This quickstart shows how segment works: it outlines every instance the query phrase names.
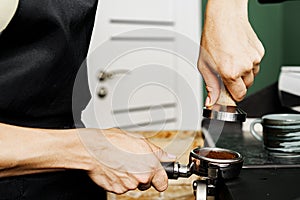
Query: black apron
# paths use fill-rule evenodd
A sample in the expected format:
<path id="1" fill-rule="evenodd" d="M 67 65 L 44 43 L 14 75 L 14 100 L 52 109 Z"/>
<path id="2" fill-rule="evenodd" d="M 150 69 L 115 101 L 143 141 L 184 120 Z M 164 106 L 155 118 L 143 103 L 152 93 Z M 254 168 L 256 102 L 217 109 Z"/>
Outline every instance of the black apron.
<path id="1" fill-rule="evenodd" d="M 84 62 L 86 57 L 92 32 L 97 4 L 97 0 L 20 0 L 16 13 L 11 22 L 0 36 L 0 122 L 21 126 L 58 129 L 75 127 L 72 110 L 72 94 L 73 86 L 77 72 Z M 63 172 L 46 173 L 5 178 L 0 178 L 0 200 L 14 200 L 18 199 L 35 200 L 54 200 L 58 199 L 67 200 L 105 199 L 105 192 L 92 181 L 85 172 L 78 170 L 71 170 Z M 88 87 L 86 82 L 82 87 L 86 100 L 75 116 L 79 115 L 89 98 Z"/>
<path id="2" fill-rule="evenodd" d="M 72 93 L 74 81 L 78 71 L 86 57 L 93 27 L 95 14 L 97 6 L 97 0 L 20 0 L 17 11 L 11 22 L 8 26 L 2 33 L 0 37 L 0 122 L 23 126 L 47 128 L 68 128 L 73 127 L 72 100 Z M 88 89 L 82 91 L 88 93 Z"/>

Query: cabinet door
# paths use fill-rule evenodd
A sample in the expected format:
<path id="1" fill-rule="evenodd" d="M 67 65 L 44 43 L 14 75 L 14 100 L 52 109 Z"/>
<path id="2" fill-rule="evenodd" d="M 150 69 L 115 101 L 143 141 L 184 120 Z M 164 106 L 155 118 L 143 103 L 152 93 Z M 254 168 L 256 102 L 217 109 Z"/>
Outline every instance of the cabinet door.
<path id="1" fill-rule="evenodd" d="M 191 129 L 199 128 L 201 101 L 201 79 L 196 67 L 200 30 L 200 3 L 194 0 L 115 0 L 101 0 L 98 6 L 95 24 L 87 62 L 88 66 L 89 86 L 92 95 L 92 99 L 82 115 L 83 121 L 87 127 L 107 128 L 114 127 L 131 130 Z"/>

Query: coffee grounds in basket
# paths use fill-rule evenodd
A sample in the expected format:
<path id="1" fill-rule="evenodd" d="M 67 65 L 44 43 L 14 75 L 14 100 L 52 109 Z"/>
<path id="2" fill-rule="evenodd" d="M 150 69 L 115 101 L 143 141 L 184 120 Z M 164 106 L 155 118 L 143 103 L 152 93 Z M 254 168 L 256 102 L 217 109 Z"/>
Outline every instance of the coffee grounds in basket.
<path id="1" fill-rule="evenodd" d="M 198 154 L 204 157 L 214 159 L 233 159 L 237 158 L 237 155 L 233 153 L 227 152 L 211 151 L 207 152 L 198 152 Z"/>

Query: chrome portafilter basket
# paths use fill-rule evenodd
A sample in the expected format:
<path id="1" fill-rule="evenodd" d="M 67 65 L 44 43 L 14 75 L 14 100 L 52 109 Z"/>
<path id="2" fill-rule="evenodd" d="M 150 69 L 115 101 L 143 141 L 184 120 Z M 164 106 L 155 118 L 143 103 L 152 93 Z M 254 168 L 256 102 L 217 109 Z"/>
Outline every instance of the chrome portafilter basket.
<path id="1" fill-rule="evenodd" d="M 177 162 L 163 162 L 162 165 L 166 171 L 169 179 L 188 178 L 193 174 L 197 175 L 202 178 L 193 182 L 193 187 L 196 200 L 206 200 L 209 196 L 211 200 L 216 196 L 217 186 L 218 182 L 224 181 L 238 177 L 242 168 L 243 162 L 243 158 L 241 154 L 237 152 L 231 150 L 219 148 L 197 148 L 191 151 L 189 158 L 189 162 L 186 166 Z"/>

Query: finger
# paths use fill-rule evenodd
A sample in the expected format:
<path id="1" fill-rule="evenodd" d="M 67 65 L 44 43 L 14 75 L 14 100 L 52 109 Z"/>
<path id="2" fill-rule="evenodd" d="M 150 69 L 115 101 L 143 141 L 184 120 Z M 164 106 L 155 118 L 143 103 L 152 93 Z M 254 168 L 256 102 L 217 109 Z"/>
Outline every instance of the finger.
<path id="1" fill-rule="evenodd" d="M 258 64 L 259 65 L 254 65 L 253 68 L 253 70 L 252 70 L 255 77 L 259 72 L 260 70 L 260 65 Z"/>
<path id="2" fill-rule="evenodd" d="M 106 190 L 110 192 L 118 194 L 122 194 L 128 191 L 128 190 L 121 181 L 120 183 L 119 177 L 115 177 L 114 175 L 110 174 L 111 176 L 104 176 L 100 174 L 95 175 L 95 177 L 99 177 L 98 178 L 96 182 L 97 183 L 99 183 L 99 186 L 103 187 Z M 93 179 L 94 181 L 96 180 L 94 179 Z"/>
<path id="3" fill-rule="evenodd" d="M 206 101 L 205 102 L 205 106 L 209 107 L 215 104 L 219 97 L 220 91 L 220 87 L 219 80 L 215 73 L 214 73 L 206 66 L 201 66 L 199 67 L 200 73 L 201 73 L 206 85 L 206 89 L 208 93 L 208 97 Z"/>
<path id="4" fill-rule="evenodd" d="M 252 37 L 250 39 L 251 42 L 249 43 L 252 45 L 254 53 L 255 52 L 257 52 L 257 56 L 254 63 L 259 64 L 263 58 L 265 54 L 265 50 L 263 45 L 262 43 L 255 32 L 252 29 L 253 33 L 254 34 L 251 34 Z"/>
<path id="5" fill-rule="evenodd" d="M 121 180 L 123 187 L 124 187 L 128 190 L 132 190 L 136 189 L 139 184 L 139 182 L 135 179 L 128 176 L 124 176 L 126 177 L 121 178 Z"/>
<path id="6" fill-rule="evenodd" d="M 242 78 L 244 82 L 244 83 L 246 86 L 246 88 L 248 88 L 253 84 L 254 80 L 254 74 L 251 70 L 251 72 L 247 73 L 248 74 L 242 77 Z"/>
<path id="7" fill-rule="evenodd" d="M 198 63 L 198 68 L 203 78 L 206 85 L 206 89 L 208 94 L 207 98 L 205 102 L 205 106 L 208 107 L 213 106 L 217 101 L 219 97 L 220 91 L 220 85 L 219 81 L 220 81 L 216 74 L 216 72 L 212 69 L 216 69 L 216 63 L 210 53 L 202 46 L 200 48 L 200 53 Z"/>
<path id="8" fill-rule="evenodd" d="M 256 35 L 256 40 L 252 40 L 255 41 L 256 41 L 255 46 L 256 51 L 257 51 L 259 56 L 258 61 L 259 61 L 258 65 L 260 63 L 263 58 L 265 54 L 265 49 L 262 43 Z"/>
<path id="9" fill-rule="evenodd" d="M 128 191 L 124 186 L 117 184 L 116 183 L 113 187 L 113 188 L 110 192 L 116 193 L 116 194 L 120 195 L 126 193 Z"/>
<path id="10" fill-rule="evenodd" d="M 153 187 L 156 189 L 156 190 L 161 192 L 167 189 L 168 185 L 168 178 L 166 173 L 164 169 L 159 169 L 159 171 L 158 169 L 153 177 L 152 182 Z"/>
<path id="11" fill-rule="evenodd" d="M 229 79 L 223 80 L 226 87 L 235 101 L 239 102 L 240 101 L 246 96 L 247 89 L 245 84 L 242 78 L 241 77 L 232 81 L 234 80 L 227 80 Z"/>
<path id="12" fill-rule="evenodd" d="M 254 47 L 252 52 L 249 53 L 251 54 L 250 57 L 252 61 L 253 65 L 259 65 L 261 63 L 263 55 L 262 57 L 261 53 L 255 48 Z"/>
<path id="13" fill-rule="evenodd" d="M 252 72 L 254 73 L 254 76 L 258 74 L 256 73 L 258 73 L 260 69 L 260 65 L 262 58 L 259 54 L 259 53 L 258 51 L 255 55 L 257 56 L 252 57 L 252 66 L 253 64 L 252 68 Z"/>

